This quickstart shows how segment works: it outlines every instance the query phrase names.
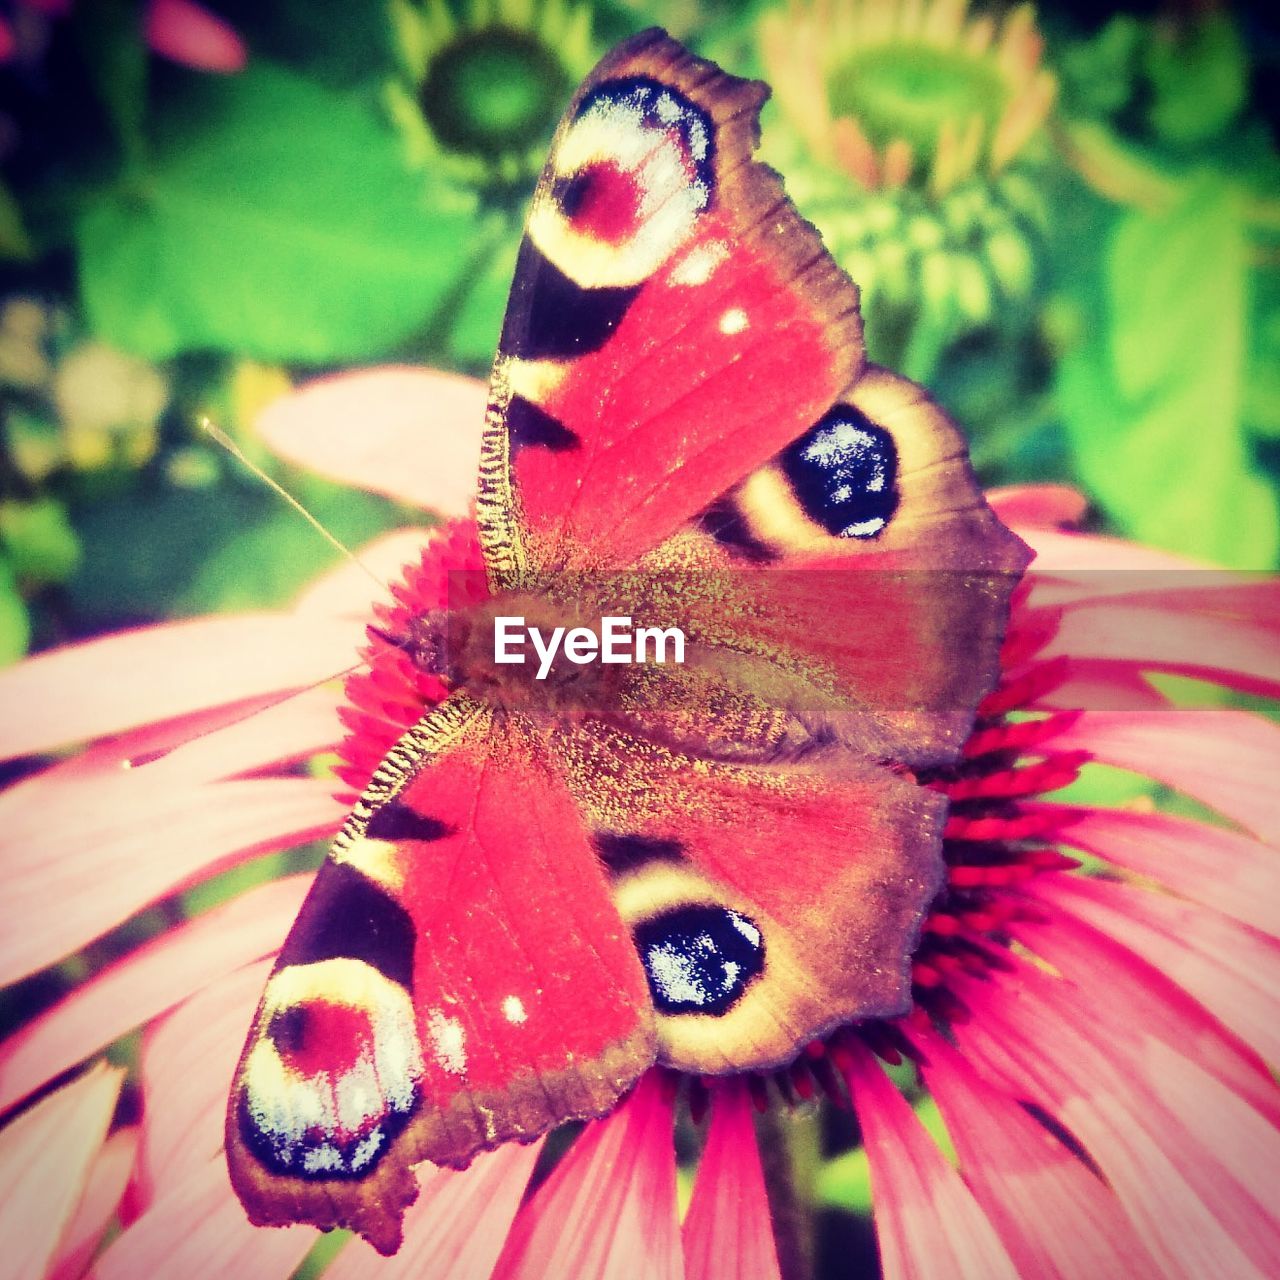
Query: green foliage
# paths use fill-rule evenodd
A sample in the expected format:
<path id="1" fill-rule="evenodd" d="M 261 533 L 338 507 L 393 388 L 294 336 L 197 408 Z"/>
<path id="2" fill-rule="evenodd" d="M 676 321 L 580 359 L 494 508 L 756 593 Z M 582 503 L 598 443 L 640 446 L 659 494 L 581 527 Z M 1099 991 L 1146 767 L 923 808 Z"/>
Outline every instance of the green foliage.
<path id="1" fill-rule="evenodd" d="M 259 62 L 238 76 L 202 82 L 174 109 L 144 171 L 129 173 L 109 192 L 83 210 L 77 234 L 83 300 L 91 328 L 113 344 L 155 360 L 203 347 L 258 357 L 319 363 L 373 357 L 429 324 L 486 225 L 467 194 L 433 189 L 431 178 L 408 170 L 396 135 L 371 109 L 283 68 Z"/>

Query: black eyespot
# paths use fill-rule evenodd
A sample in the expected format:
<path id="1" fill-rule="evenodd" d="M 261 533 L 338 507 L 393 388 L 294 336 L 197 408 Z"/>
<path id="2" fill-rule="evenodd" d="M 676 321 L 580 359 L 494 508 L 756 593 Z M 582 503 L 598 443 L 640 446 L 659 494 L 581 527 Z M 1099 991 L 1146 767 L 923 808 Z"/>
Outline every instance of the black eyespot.
<path id="1" fill-rule="evenodd" d="M 896 483 L 898 457 L 892 436 L 851 405 L 837 404 L 810 430 L 780 455 L 781 465 L 807 515 L 834 536 L 863 539 L 874 538 L 885 528 L 899 504 Z"/>
<path id="2" fill-rule="evenodd" d="M 764 950 L 760 929 L 744 915 L 717 905 L 689 905 L 669 910 L 637 926 L 634 938 L 645 969 L 655 1009 L 666 1014 L 699 1013 L 720 1017 L 735 1005 L 747 986 L 763 970 Z"/>

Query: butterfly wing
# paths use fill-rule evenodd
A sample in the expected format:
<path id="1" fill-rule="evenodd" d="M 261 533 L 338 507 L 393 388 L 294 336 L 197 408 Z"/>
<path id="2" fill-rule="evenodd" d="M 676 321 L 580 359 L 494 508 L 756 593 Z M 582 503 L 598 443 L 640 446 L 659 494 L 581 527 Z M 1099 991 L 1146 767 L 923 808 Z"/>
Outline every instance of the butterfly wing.
<path id="1" fill-rule="evenodd" d="M 652 1017 L 641 967 L 571 797 L 543 761 L 530 727 L 455 697 L 410 731 L 383 763 L 319 873 L 268 983 L 233 1085 L 226 1134 L 231 1177 L 254 1222 L 351 1226 L 387 1254 L 399 1247 L 402 1210 L 417 1194 L 411 1166 L 422 1159 L 462 1167 L 479 1151 L 510 1140 L 529 1140 L 568 1118 L 599 1115 L 609 1109 L 655 1057 Z"/>
<path id="2" fill-rule="evenodd" d="M 622 44 L 595 69 L 567 109 L 531 207 L 495 368 L 477 511 L 491 577 L 508 586 L 539 570 L 629 565 L 799 435 L 856 378 L 863 359 L 857 290 L 825 252 L 815 230 L 797 215 L 774 172 L 752 160 L 765 86 L 727 75 L 654 30 Z"/>

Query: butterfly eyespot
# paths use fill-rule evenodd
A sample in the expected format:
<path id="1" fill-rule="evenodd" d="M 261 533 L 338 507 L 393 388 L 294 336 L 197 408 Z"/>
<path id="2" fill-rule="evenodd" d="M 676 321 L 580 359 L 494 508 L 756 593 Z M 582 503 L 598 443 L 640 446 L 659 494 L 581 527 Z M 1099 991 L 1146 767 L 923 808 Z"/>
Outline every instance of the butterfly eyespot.
<path id="1" fill-rule="evenodd" d="M 851 405 L 838 404 L 780 456 L 781 466 L 807 516 L 833 536 L 861 539 L 873 538 L 885 528 L 898 506 L 897 478 L 898 456 L 892 436 Z"/>
<path id="2" fill-rule="evenodd" d="M 555 153 L 556 172 L 548 198 L 533 207 L 528 227 L 530 239 L 554 266 L 584 288 L 633 287 L 649 277 L 690 238 L 700 214 L 710 205 L 714 189 L 712 123 L 707 114 L 676 90 L 647 77 L 630 77 L 602 82 L 581 101 Z"/>
<path id="3" fill-rule="evenodd" d="M 701 904 L 676 907 L 637 925 L 634 935 L 656 1009 L 663 1014 L 699 1013 L 719 1017 L 734 1007 L 751 981 L 763 971 L 764 947 L 760 930 L 745 915 L 717 905 Z"/>

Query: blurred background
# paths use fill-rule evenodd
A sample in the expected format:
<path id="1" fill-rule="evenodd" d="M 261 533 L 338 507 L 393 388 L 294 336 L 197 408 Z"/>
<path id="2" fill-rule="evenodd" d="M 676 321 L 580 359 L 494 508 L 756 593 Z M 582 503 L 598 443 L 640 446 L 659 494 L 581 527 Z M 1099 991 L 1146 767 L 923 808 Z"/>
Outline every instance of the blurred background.
<path id="1" fill-rule="evenodd" d="M 254 418 L 271 399 L 321 373 L 399 362 L 486 374 L 499 330 L 524 211 L 554 126 L 575 85 L 612 42 L 657 23 L 733 71 L 772 83 L 761 151 L 862 289 L 870 355 L 926 384 L 969 431 L 975 462 L 986 485 L 1051 480 L 1076 485 L 1091 498 L 1093 527 L 1231 567 L 1274 569 L 1280 545 L 1280 29 L 1273 4 L 1158 3 L 966 7 L 964 0 L 703 4 L 634 0 L 276 0 L 4 0 L 0 23 L 0 661 L 130 624 L 284 603 L 334 556 L 314 532 L 198 429 L 206 413 L 349 546 L 422 514 L 325 482 L 272 458 L 254 436 Z M 874 1268 L 865 1162 L 840 1120 L 812 1127 L 802 1194 L 824 1207 L 819 1252 L 833 1275 Z"/>

